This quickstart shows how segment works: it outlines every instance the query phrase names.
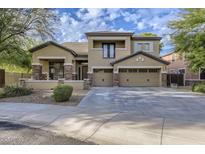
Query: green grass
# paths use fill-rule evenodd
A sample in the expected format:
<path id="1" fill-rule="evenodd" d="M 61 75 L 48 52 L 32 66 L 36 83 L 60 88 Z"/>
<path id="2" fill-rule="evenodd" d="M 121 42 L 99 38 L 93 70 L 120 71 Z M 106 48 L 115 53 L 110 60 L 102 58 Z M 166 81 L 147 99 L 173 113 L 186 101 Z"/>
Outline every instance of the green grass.
<path id="1" fill-rule="evenodd" d="M 0 69 L 5 69 L 5 72 L 22 73 L 29 73 L 27 72 L 28 70 L 27 69 L 17 66 L 9 64 L 3 63 L 0 64 Z"/>

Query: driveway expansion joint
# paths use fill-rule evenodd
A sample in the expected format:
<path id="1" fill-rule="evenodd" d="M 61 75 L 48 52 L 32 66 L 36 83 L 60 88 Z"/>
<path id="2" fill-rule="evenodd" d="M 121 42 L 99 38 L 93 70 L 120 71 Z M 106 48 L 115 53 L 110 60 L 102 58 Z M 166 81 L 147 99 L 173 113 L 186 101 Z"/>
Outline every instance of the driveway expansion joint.
<path id="1" fill-rule="evenodd" d="M 119 112 L 115 115 L 109 118 L 103 122 L 96 128 L 92 134 L 83 140 L 84 142 L 88 141 L 88 139 L 95 135 L 102 126 L 107 123 L 114 118 L 118 116 L 122 113 L 125 113 L 122 111 L 120 112 Z"/>
<path id="2" fill-rule="evenodd" d="M 162 125 L 161 132 L 160 145 L 164 144 L 163 143 L 163 136 L 164 130 L 165 120 L 167 119 L 163 118 Z"/>

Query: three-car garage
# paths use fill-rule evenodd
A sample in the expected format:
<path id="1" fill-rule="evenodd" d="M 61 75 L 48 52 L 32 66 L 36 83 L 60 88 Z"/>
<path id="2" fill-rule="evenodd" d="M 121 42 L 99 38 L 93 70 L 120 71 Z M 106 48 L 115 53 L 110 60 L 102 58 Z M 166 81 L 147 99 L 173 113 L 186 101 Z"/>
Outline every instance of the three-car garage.
<path id="1" fill-rule="evenodd" d="M 147 53 L 142 52 L 138 52 L 132 54 L 128 56 L 114 61 L 110 63 L 112 65 L 110 66 L 104 66 L 104 68 L 93 68 L 93 86 L 103 86 L 105 87 L 110 86 L 131 87 L 158 87 L 164 85 L 166 85 L 166 73 L 166 65 L 170 64 L 168 63 L 170 62 L 165 61 L 160 58 Z"/>
<path id="2" fill-rule="evenodd" d="M 158 68 L 153 69 L 137 68 L 139 69 L 134 68 L 130 69 L 132 68 L 127 69 L 123 68 L 124 69 L 119 69 L 119 75 L 118 73 L 119 82 L 119 86 L 124 87 L 141 87 L 139 86 L 148 87 L 153 87 L 160 86 L 160 69 Z M 93 78 L 93 86 L 100 87 L 108 87 L 113 86 L 113 69 L 94 69 Z"/>

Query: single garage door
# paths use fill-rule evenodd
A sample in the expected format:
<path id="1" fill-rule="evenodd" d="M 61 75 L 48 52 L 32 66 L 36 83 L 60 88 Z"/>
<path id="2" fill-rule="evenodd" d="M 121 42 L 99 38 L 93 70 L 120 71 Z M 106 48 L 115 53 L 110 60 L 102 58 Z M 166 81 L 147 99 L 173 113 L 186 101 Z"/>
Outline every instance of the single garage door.
<path id="1" fill-rule="evenodd" d="M 120 68 L 119 73 L 120 86 L 130 87 L 141 86 L 159 86 L 160 82 L 160 69 L 121 69 Z"/>
<path id="2" fill-rule="evenodd" d="M 113 81 L 112 83 L 113 79 L 113 69 L 94 69 L 93 81 L 93 85 L 96 86 L 106 87 L 107 86 L 112 86 L 113 84 L 112 85 Z"/>

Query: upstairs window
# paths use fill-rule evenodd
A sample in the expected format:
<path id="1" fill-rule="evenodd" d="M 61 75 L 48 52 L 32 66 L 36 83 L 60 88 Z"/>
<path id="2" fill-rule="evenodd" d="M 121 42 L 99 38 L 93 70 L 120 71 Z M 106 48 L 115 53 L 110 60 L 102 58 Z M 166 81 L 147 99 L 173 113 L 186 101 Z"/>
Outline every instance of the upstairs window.
<path id="1" fill-rule="evenodd" d="M 138 52 L 139 51 L 151 52 L 151 43 L 136 43 L 135 46 L 136 49 L 134 50 Z"/>
<path id="2" fill-rule="evenodd" d="M 143 43 L 137 43 L 137 51 L 143 51 Z"/>
<path id="3" fill-rule="evenodd" d="M 150 44 L 148 43 L 144 43 L 143 45 L 144 49 L 142 50 L 146 51 L 149 51 L 150 49 Z"/>
<path id="4" fill-rule="evenodd" d="M 103 58 L 115 58 L 115 44 L 113 43 L 104 43 L 102 44 L 103 48 Z"/>

